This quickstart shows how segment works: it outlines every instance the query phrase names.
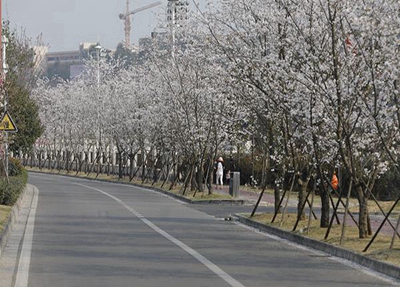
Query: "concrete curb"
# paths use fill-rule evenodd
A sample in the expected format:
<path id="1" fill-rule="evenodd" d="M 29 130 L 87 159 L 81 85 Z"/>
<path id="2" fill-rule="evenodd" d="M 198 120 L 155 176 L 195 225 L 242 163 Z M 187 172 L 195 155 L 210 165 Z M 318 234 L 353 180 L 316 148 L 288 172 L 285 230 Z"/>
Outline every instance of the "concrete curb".
<path id="1" fill-rule="evenodd" d="M 307 247 L 321 251 L 334 256 L 348 260 L 365 267 L 396 279 L 400 279 L 400 267 L 384 262 L 372 259 L 351 251 L 319 241 L 301 236 L 296 234 L 263 224 L 252 220 L 239 214 L 235 214 L 239 221 L 244 224 L 258 229 L 265 232 L 296 243 Z"/>
<path id="2" fill-rule="evenodd" d="M 117 181 L 110 180 L 104 179 L 88 178 L 65 174 L 51 173 L 46 172 L 42 171 L 32 171 L 28 170 L 28 172 L 36 173 L 49 174 L 68 177 L 83 179 L 88 180 L 98 181 L 110 183 L 121 184 L 127 185 L 134 186 L 158 192 L 174 198 L 186 203 L 193 204 L 214 204 L 221 205 L 225 204 L 230 205 L 236 205 L 253 204 L 255 203 L 242 199 L 219 199 L 211 200 L 213 199 L 207 200 L 192 200 L 187 198 L 165 190 L 156 187 L 137 184 L 137 183 Z"/>
<path id="3" fill-rule="evenodd" d="M 221 205 L 225 204 L 232 205 L 242 205 L 249 202 L 245 201 L 247 200 L 239 199 L 220 199 L 200 200 L 192 200 L 184 197 L 164 190 L 156 187 L 140 186 L 142 185 L 133 184 L 133 185 L 144 188 L 150 189 L 154 191 L 159 192 L 164 194 L 182 201 L 191 204 L 214 204 Z"/>
<path id="4" fill-rule="evenodd" d="M 33 189 L 33 185 L 27 184 L 25 188 L 19 197 L 17 201 L 13 206 L 3 228 L 0 232 L 0 259 L 2 256 L 3 250 L 7 243 L 12 231 L 14 228 L 15 223 L 21 210 L 22 202 L 28 190 L 29 189 Z"/>

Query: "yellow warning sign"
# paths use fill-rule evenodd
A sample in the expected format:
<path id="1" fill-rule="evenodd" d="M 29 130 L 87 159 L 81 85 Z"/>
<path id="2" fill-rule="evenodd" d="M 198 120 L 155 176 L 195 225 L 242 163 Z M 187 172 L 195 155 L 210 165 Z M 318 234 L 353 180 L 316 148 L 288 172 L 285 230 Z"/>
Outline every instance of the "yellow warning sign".
<path id="1" fill-rule="evenodd" d="M 0 124 L 0 131 L 12 132 L 16 132 L 18 131 L 17 128 L 8 112 L 6 112 L 1 119 Z"/>

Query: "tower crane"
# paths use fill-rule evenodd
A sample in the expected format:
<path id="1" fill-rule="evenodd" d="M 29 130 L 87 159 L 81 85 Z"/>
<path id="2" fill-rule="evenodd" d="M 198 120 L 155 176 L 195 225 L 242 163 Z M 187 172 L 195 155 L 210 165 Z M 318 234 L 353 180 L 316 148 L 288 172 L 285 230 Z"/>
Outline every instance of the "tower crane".
<path id="1" fill-rule="evenodd" d="M 145 10 L 152 8 L 161 4 L 163 2 L 159 1 L 155 2 L 144 6 L 134 10 L 130 11 L 129 6 L 129 0 L 126 0 L 126 11 L 125 13 L 121 13 L 119 14 L 119 18 L 124 21 L 125 42 L 125 46 L 128 47 L 130 46 L 130 40 L 131 24 L 130 15 L 132 15 L 142 11 Z"/>

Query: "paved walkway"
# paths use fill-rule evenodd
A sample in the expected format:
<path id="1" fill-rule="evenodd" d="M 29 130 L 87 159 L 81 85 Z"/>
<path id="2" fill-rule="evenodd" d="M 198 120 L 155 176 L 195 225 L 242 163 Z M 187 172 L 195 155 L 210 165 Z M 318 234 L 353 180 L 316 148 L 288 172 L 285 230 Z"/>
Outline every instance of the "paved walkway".
<path id="1" fill-rule="evenodd" d="M 241 188 L 239 192 L 239 196 L 238 199 L 246 200 L 255 204 L 259 198 L 260 194 L 261 194 L 261 190 L 257 189 L 252 190 Z M 260 202 L 260 205 L 265 206 L 274 206 L 275 198 L 274 200 L 274 195 L 269 194 L 266 192 L 264 192 L 263 196 Z M 230 194 L 229 193 L 229 187 L 228 185 L 224 185 L 221 189 L 217 188 L 214 186 L 213 192 L 216 193 L 226 195 Z M 297 206 L 297 195 L 296 193 L 292 193 L 289 200 L 288 206 Z M 284 205 L 286 201 L 287 196 L 284 201 L 283 200 L 282 205 Z"/>
<path id="2" fill-rule="evenodd" d="M 34 192 L 32 186 L 28 184 L 26 192 L 22 200 L 21 209 L 14 224 L 13 230 L 3 251 L 0 261 L 0 287 L 5 287 L 14 286 L 17 267 L 19 261 L 20 253 L 20 247 L 24 235 L 28 217 L 30 212 Z"/>

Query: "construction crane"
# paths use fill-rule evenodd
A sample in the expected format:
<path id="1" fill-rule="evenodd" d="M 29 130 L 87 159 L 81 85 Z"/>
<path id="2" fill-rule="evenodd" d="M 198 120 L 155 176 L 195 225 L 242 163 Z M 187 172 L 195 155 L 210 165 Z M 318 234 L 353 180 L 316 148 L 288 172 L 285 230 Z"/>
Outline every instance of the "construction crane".
<path id="1" fill-rule="evenodd" d="M 131 26 L 130 15 L 132 15 L 142 11 L 145 10 L 152 8 L 161 4 L 163 3 L 160 1 L 155 2 L 131 11 L 130 12 L 129 5 L 129 0 L 126 0 L 126 12 L 124 13 L 119 14 L 119 18 L 124 21 L 125 42 L 125 47 L 130 47 L 130 40 Z"/>

